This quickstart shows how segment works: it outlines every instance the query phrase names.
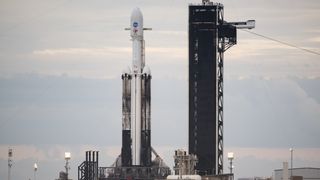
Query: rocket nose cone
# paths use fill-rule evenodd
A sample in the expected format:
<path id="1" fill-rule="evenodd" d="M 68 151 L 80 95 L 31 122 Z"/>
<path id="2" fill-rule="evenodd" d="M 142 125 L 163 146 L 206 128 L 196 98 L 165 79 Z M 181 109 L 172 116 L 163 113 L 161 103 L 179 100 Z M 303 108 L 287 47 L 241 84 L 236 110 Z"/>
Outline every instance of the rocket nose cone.
<path id="1" fill-rule="evenodd" d="M 143 36 L 143 16 L 139 8 L 134 8 L 136 9 L 133 9 L 131 16 L 131 22 L 130 20 L 131 26 L 130 24 L 131 30 L 131 36 L 134 37 L 139 37 Z"/>
<path id="2" fill-rule="evenodd" d="M 137 19 L 138 20 L 143 18 L 143 16 L 141 10 L 137 7 L 135 8 L 134 8 L 131 14 L 131 19 Z"/>
<path id="3" fill-rule="evenodd" d="M 122 74 L 131 74 L 131 71 L 129 66 L 127 66 L 124 70 L 123 68 Z"/>
<path id="4" fill-rule="evenodd" d="M 151 75 L 151 71 L 149 67 L 150 66 L 145 66 L 143 70 L 143 74 Z"/>

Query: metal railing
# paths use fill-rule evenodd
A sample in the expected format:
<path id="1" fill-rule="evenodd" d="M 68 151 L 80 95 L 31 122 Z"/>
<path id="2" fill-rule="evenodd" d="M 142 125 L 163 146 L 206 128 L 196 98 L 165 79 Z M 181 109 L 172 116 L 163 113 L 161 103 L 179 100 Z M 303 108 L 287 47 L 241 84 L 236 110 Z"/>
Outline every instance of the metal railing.
<path id="1" fill-rule="evenodd" d="M 144 180 L 153 179 L 165 179 L 171 173 L 169 168 L 167 167 L 99 167 L 99 179 L 102 180 L 107 179 L 105 180 L 118 179 L 129 179 L 131 178 Z"/>

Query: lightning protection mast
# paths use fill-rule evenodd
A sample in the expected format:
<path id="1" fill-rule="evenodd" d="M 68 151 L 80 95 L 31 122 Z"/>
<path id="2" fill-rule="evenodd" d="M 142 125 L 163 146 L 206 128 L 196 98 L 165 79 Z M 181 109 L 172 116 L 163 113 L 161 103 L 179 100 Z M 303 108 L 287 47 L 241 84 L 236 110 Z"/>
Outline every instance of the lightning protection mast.
<path id="1" fill-rule="evenodd" d="M 243 28 L 250 29 L 255 28 L 255 21 L 251 20 L 244 22 L 226 22 L 224 19 L 224 8 L 222 4 L 210 2 L 210 0 L 203 0 L 201 4 L 193 4 L 189 5 L 189 154 L 195 154 L 198 158 L 198 162 L 196 169 L 200 175 L 214 175 L 223 173 L 223 80 L 224 58 L 224 52 L 237 43 L 237 29 Z"/>
<path id="2" fill-rule="evenodd" d="M 13 164 L 13 158 L 12 160 L 13 156 L 13 151 L 10 147 L 8 150 L 8 180 L 11 180 L 11 168 Z"/>

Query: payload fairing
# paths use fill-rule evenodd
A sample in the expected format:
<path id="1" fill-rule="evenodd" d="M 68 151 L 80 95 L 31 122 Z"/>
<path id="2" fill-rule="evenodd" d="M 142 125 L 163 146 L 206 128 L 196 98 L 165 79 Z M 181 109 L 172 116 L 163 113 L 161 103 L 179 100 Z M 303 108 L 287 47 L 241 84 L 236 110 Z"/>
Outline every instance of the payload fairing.
<path id="1" fill-rule="evenodd" d="M 129 28 L 132 41 L 132 67 L 125 70 L 122 75 L 123 84 L 122 109 L 122 139 L 121 162 L 122 166 L 151 166 L 151 134 L 150 127 L 151 113 L 150 104 L 151 99 L 150 92 L 151 76 L 150 69 L 145 64 L 143 31 L 148 29 L 143 27 L 143 17 L 139 8 L 135 8 L 131 15 L 130 28 Z"/>

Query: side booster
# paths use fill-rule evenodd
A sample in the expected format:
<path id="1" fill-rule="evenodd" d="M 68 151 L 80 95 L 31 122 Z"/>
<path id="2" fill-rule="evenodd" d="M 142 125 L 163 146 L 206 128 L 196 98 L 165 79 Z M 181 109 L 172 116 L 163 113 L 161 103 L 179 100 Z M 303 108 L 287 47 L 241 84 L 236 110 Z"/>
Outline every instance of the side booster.
<path id="1" fill-rule="evenodd" d="M 139 166 L 151 166 L 151 103 L 151 73 L 149 67 L 145 66 L 144 47 L 143 31 L 148 29 L 143 27 L 143 17 L 139 8 L 135 8 L 131 15 L 130 28 L 127 28 L 130 32 L 132 43 L 132 67 L 124 70 L 122 76 L 123 91 L 122 98 L 122 140 L 121 161 L 122 167 Z"/>

